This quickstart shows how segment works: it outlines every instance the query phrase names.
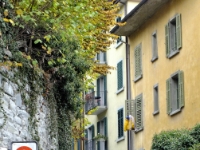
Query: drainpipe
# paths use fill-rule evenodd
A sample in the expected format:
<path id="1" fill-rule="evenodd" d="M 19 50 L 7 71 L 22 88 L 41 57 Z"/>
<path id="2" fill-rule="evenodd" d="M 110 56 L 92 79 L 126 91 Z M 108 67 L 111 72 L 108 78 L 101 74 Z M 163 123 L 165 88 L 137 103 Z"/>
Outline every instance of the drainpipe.
<path id="1" fill-rule="evenodd" d="M 128 37 L 124 37 L 126 38 L 124 43 L 124 41 L 120 41 L 125 44 L 126 44 L 126 85 L 127 93 L 126 92 L 127 97 L 126 95 L 127 100 L 131 100 L 131 86 L 130 71 L 130 46 L 128 42 Z M 127 141 L 127 145 L 128 149 L 126 150 L 133 150 L 133 139 L 132 130 L 128 130 L 127 133 L 128 140 Z M 121 2 L 120 0 L 118 1 L 124 5 L 124 13 L 126 17 L 127 14 L 127 1 L 125 2 Z"/>

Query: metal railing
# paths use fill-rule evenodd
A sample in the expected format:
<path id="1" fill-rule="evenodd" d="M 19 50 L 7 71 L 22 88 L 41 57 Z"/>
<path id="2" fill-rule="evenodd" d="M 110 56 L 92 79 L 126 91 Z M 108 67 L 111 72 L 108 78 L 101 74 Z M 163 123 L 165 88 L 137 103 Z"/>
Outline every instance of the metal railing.
<path id="1" fill-rule="evenodd" d="M 96 150 L 95 145 L 95 140 L 87 140 L 85 143 L 85 150 Z"/>
<path id="2" fill-rule="evenodd" d="M 94 91 L 85 95 L 85 109 L 86 113 L 90 110 L 96 107 L 97 106 L 106 106 L 106 101 L 107 91 L 97 91 L 99 92 Z"/>

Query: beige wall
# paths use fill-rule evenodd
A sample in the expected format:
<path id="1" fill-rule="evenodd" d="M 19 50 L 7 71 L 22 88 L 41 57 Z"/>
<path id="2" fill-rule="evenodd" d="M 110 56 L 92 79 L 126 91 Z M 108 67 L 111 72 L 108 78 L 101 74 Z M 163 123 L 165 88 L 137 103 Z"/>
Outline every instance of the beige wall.
<path id="1" fill-rule="evenodd" d="M 144 130 L 136 134 L 134 138 L 135 149 L 143 148 L 146 150 L 150 150 L 153 135 L 164 130 L 194 127 L 195 124 L 200 122 L 199 116 L 200 112 L 199 105 L 200 107 L 200 93 L 199 95 L 200 84 L 199 80 L 200 70 L 199 64 L 200 60 L 200 49 L 199 51 L 200 43 L 200 20 L 199 22 L 200 10 L 199 8 L 200 2 L 199 0 L 171 0 L 162 8 L 149 20 L 133 34 L 129 37 L 131 48 L 131 78 L 132 98 L 133 98 L 143 92 L 144 112 Z M 166 112 L 166 81 L 176 70 L 184 70 L 184 78 L 185 106 L 180 113 L 173 116 L 168 116 Z M 181 13 L 182 21 L 182 48 L 179 54 L 170 59 L 166 59 L 165 40 L 165 26 L 169 20 L 173 18 L 176 13 Z M 143 78 L 134 84 L 134 48 L 140 43 L 142 43 L 142 58 Z M 159 101 L 160 113 L 155 116 L 152 115 L 153 111 L 153 87 L 156 83 L 159 85 Z M 158 54 L 158 60 L 152 63 L 151 60 L 152 55 L 151 42 L 151 36 L 154 31 L 157 31 Z"/>

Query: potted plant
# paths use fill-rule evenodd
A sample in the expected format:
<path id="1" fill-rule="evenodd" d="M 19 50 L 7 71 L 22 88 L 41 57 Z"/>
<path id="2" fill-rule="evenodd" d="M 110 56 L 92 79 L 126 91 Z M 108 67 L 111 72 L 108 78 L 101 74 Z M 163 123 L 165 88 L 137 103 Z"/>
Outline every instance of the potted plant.
<path id="1" fill-rule="evenodd" d="M 107 140 L 107 136 L 106 136 L 102 134 L 98 133 L 97 136 L 96 135 L 93 139 L 97 141 L 106 141 Z"/>

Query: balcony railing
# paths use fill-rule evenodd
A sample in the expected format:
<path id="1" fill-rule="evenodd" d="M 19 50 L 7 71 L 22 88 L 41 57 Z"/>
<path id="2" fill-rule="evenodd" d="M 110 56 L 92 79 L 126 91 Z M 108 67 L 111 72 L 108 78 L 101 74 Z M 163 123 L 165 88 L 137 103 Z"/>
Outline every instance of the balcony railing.
<path id="1" fill-rule="evenodd" d="M 85 110 L 86 114 L 91 115 L 99 115 L 97 114 L 101 113 L 107 109 L 106 105 L 107 91 L 101 91 L 95 92 L 96 91 L 89 93 L 85 95 Z"/>
<path id="2" fill-rule="evenodd" d="M 96 150 L 95 145 L 95 140 L 87 140 L 85 143 L 85 150 Z"/>

